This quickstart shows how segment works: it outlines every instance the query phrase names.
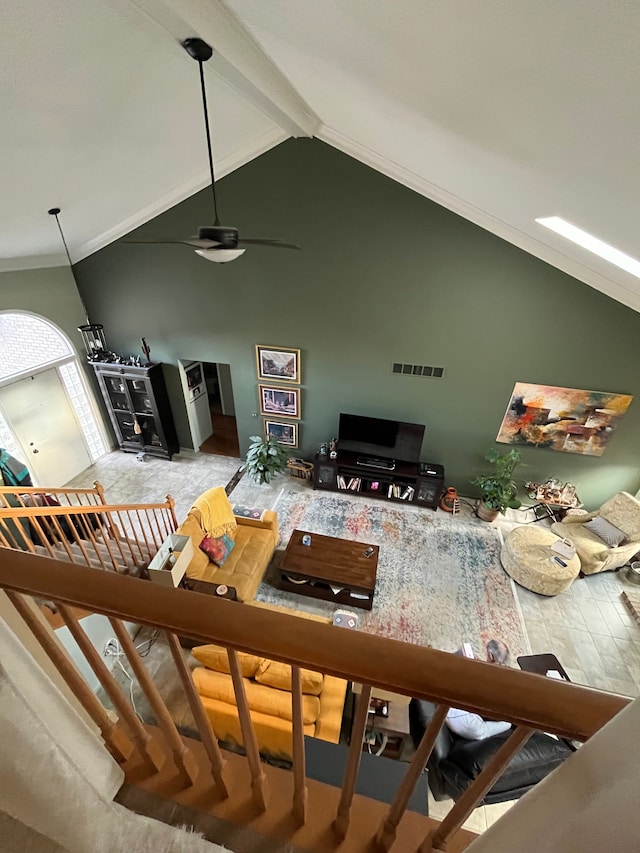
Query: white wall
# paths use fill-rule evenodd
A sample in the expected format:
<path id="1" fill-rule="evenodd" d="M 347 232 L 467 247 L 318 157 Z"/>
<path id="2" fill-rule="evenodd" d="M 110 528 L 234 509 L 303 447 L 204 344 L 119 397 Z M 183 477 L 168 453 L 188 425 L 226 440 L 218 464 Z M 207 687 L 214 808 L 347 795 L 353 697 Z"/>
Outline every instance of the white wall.
<path id="1" fill-rule="evenodd" d="M 81 626 L 91 641 L 93 645 L 102 656 L 109 670 L 115 665 L 116 657 L 104 654 L 105 646 L 109 639 L 114 637 L 114 632 L 106 616 L 93 614 L 81 619 Z M 98 680 L 76 643 L 68 628 L 62 627 L 55 631 L 57 637 L 67 651 L 77 668 L 93 691 L 97 691 L 100 685 Z M 139 628 L 138 624 L 125 622 L 124 624 L 129 634 L 133 637 Z M 126 661 L 124 657 L 123 662 L 126 666 Z"/>

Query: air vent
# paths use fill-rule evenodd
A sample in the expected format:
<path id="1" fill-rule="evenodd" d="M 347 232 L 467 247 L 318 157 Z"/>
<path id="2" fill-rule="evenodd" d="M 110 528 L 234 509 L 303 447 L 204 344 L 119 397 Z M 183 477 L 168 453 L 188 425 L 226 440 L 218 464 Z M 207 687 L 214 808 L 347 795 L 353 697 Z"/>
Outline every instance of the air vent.
<path id="1" fill-rule="evenodd" d="M 398 375 L 406 375 L 419 376 L 427 378 L 444 378 L 444 368 L 442 367 L 409 364 L 396 362 L 392 364 L 392 373 Z"/>

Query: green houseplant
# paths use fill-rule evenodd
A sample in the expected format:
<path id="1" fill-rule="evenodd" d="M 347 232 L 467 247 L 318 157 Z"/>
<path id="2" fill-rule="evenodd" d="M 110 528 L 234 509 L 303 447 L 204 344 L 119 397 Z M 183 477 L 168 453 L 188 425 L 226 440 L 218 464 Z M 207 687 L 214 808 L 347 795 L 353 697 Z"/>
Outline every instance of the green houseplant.
<path id="1" fill-rule="evenodd" d="M 270 436 L 266 439 L 261 436 L 251 436 L 244 468 L 251 479 L 260 484 L 270 482 L 275 475 L 285 470 L 287 465 L 288 455 L 287 451 L 282 447 L 274 436 Z"/>
<path id="2" fill-rule="evenodd" d="M 478 516 L 483 520 L 492 521 L 497 517 L 498 513 L 505 514 L 507 508 L 518 509 L 522 504 L 516 497 L 517 487 L 513 479 L 513 473 L 521 459 L 521 452 L 514 447 L 503 454 L 494 448 L 485 453 L 485 458 L 495 466 L 492 473 L 479 475 L 471 479 L 471 483 L 480 487 L 481 491 L 481 499 L 476 509 Z"/>

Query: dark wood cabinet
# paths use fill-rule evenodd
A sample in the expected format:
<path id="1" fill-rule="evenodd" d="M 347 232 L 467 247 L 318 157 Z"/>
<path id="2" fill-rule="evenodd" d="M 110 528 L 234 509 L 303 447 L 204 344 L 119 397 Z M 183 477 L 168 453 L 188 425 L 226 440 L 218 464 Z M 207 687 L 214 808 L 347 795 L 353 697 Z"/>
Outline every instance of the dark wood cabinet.
<path id="1" fill-rule="evenodd" d="M 392 470 L 364 465 L 358 463 L 359 454 L 342 451 L 335 460 L 316 454 L 314 467 L 313 482 L 314 489 L 351 492 L 398 502 L 413 503 L 433 509 L 437 509 L 444 487 L 444 468 L 440 465 L 429 463 L 420 464 L 397 462 Z"/>
<path id="2" fill-rule="evenodd" d="M 92 362 L 121 451 L 143 453 L 169 459 L 180 450 L 160 362 L 139 367 L 108 363 Z"/>

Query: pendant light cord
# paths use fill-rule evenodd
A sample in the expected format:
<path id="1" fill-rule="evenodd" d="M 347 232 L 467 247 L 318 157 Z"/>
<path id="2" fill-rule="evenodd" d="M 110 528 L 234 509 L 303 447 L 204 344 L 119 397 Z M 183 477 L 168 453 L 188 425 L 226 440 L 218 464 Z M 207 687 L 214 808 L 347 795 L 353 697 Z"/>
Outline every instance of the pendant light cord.
<path id="1" fill-rule="evenodd" d="M 68 261 L 74 281 L 86 320 L 87 325 L 90 325 L 90 322 L 87 309 L 80 290 L 66 240 L 58 217 L 60 210 L 59 208 L 52 208 L 47 212 L 51 215 L 55 217 L 56 222 L 65 250 Z"/>
<path id="2" fill-rule="evenodd" d="M 209 123 L 205 86 L 203 62 L 198 60 L 202 97 L 208 156 L 211 180 L 211 188 L 213 201 L 214 221 L 214 225 L 220 225 L 217 209 L 215 186 L 215 180 L 213 162 L 212 146 Z"/>

